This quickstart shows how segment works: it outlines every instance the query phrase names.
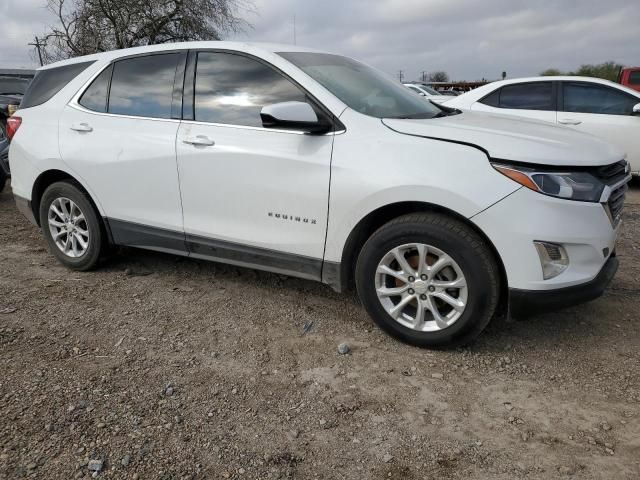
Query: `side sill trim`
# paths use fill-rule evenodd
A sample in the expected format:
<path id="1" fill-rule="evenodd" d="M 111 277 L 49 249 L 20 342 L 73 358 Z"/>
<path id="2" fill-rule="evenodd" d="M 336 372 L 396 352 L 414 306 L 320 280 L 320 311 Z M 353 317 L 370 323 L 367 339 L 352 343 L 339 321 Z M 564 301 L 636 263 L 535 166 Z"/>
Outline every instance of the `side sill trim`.
<path id="1" fill-rule="evenodd" d="M 319 259 L 261 248 L 238 244 L 231 242 L 210 238 L 119 220 L 109 218 L 105 219 L 112 236 L 114 244 L 183 255 L 200 259 L 224 263 L 318 281 L 322 280 L 322 272 L 323 260 Z"/>

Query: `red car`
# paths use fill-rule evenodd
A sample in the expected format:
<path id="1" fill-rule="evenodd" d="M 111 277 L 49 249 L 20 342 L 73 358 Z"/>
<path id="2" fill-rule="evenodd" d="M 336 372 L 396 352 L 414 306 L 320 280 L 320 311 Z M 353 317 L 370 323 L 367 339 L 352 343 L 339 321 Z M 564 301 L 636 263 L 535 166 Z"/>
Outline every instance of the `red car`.
<path id="1" fill-rule="evenodd" d="M 618 83 L 628 87 L 637 91 L 640 91 L 640 67 L 629 67 L 625 68 L 622 68 L 618 76 Z"/>

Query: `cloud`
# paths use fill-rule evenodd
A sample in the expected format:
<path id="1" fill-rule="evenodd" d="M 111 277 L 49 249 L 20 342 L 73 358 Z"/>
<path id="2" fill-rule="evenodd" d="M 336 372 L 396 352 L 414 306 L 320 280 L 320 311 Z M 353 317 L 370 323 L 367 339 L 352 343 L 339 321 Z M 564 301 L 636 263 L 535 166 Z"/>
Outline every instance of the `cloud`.
<path id="1" fill-rule="evenodd" d="M 446 70 L 453 79 L 498 78 L 504 70 L 510 77 L 534 75 L 547 68 L 575 69 L 581 64 L 613 60 L 628 65 L 639 64 L 636 33 L 640 12 L 639 2 L 626 0 L 540 0 L 533 2 L 529 0 L 324 0 L 320 2 L 305 0 L 253 0 L 255 13 L 246 12 L 247 18 L 254 28 L 232 38 L 242 40 L 293 43 L 293 18 L 295 14 L 297 44 L 352 56 L 394 75 L 402 68 L 407 79 L 417 79 L 422 71 Z M 3 19 L 3 28 L 0 34 L 0 66 L 33 65 L 27 45 L 35 34 L 41 34 L 53 20 L 44 8 L 45 0 L 2 0 L 0 15 Z"/>

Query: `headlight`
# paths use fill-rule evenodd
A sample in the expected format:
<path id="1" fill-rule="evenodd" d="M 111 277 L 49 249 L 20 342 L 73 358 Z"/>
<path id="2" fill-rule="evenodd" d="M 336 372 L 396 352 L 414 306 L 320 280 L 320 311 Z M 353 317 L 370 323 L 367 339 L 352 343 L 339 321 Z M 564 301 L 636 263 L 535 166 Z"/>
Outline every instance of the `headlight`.
<path id="1" fill-rule="evenodd" d="M 566 199 L 593 202 L 600 202 L 605 186 L 599 179 L 586 172 L 563 172 L 511 165 L 492 163 L 493 167 L 499 172 L 520 184 L 530 189 L 543 194 Z"/>

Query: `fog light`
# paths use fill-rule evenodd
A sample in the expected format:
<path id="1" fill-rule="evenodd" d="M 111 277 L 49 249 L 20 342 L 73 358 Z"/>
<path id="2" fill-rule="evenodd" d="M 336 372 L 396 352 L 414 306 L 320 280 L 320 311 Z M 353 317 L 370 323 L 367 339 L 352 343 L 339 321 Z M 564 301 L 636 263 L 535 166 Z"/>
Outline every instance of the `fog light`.
<path id="1" fill-rule="evenodd" d="M 569 259 L 566 250 L 561 245 L 537 241 L 533 241 L 540 259 L 543 273 L 544 281 L 558 276 L 568 268 L 569 264 Z"/>

